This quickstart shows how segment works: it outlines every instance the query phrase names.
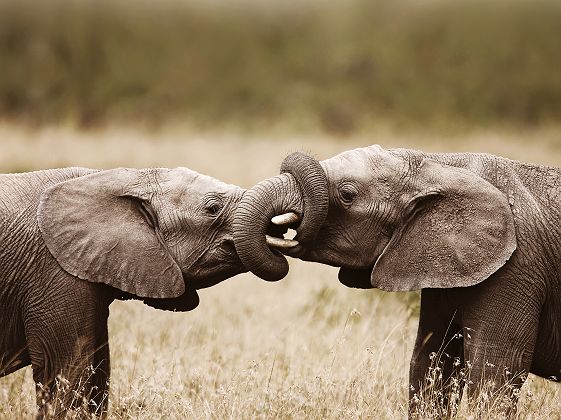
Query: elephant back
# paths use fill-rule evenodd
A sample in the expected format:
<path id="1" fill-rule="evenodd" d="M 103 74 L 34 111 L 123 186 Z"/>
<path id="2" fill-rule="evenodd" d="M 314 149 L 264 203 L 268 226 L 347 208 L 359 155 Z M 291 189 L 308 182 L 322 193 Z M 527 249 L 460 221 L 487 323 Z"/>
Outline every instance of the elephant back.
<path id="1" fill-rule="evenodd" d="M 38 227 L 36 214 L 42 192 L 51 186 L 64 181 L 89 174 L 97 171 L 91 169 L 71 167 L 73 168 L 53 169 L 23 173 L 5 174 L 0 174 L 0 249 L 4 250 L 3 255 L 0 259 L 0 264 L 2 258 L 9 258 L 14 255 L 19 255 L 27 249 L 39 243 L 40 233 Z M 13 247 L 19 250 L 12 252 L 8 250 Z"/>
<path id="2" fill-rule="evenodd" d="M 70 168 L 53 169 L 20 173 L 0 174 L 0 223 L 4 224 L 12 220 L 22 213 L 23 209 L 33 208 L 33 213 L 35 214 L 40 197 L 43 191 L 51 186 L 70 179 L 83 176 L 98 171 L 92 169 L 76 167 L 68 167 Z"/>

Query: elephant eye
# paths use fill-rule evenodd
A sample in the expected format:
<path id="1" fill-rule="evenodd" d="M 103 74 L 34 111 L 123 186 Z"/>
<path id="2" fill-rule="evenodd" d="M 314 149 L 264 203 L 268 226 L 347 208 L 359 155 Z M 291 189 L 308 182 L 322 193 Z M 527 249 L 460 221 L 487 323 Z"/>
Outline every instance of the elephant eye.
<path id="1" fill-rule="evenodd" d="M 223 204 L 218 198 L 214 197 L 206 201 L 204 208 L 206 214 L 210 216 L 215 216 L 219 214 L 223 207 Z"/>
<path id="2" fill-rule="evenodd" d="M 354 186 L 347 184 L 343 184 L 339 189 L 339 194 L 340 198 L 343 203 L 348 205 L 351 204 L 358 194 L 358 192 Z"/>

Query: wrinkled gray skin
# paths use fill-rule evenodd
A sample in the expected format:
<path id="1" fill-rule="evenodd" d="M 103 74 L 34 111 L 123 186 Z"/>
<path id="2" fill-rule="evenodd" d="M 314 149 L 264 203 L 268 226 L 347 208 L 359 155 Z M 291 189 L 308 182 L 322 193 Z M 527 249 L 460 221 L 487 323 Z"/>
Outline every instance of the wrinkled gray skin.
<path id="1" fill-rule="evenodd" d="M 290 256 L 340 267 L 339 278 L 344 285 L 356 288 L 378 288 L 389 291 L 422 290 L 419 328 L 410 367 L 410 412 L 415 413 L 415 397 L 425 392 L 424 379 L 429 371 L 431 353 L 440 354 L 443 372 L 442 392 L 448 397 L 452 380 L 468 360 L 472 367 L 468 392 L 471 402 L 478 393 L 477 386 L 483 379 L 495 381 L 496 390 L 509 379 L 516 389 L 522 385 L 528 372 L 556 381 L 561 377 L 561 169 L 526 164 L 486 154 L 430 154 L 406 149 L 388 150 L 374 146 L 345 152 L 320 163 L 327 177 L 329 204 L 327 217 L 317 232 L 305 232 L 309 236 L 316 236 L 315 240 L 283 251 Z M 283 192 L 271 214 L 253 215 L 267 220 L 286 211 L 303 212 L 301 189 L 290 175 L 283 174 L 261 183 L 239 204 L 238 211 L 248 217 L 263 198 L 254 193 L 264 188 L 265 198 L 274 195 L 273 187 Z M 254 264 L 261 264 L 260 256 L 239 254 L 252 272 Z M 242 223 L 236 226 L 245 240 L 247 225 Z M 254 235 L 253 240 L 263 243 L 263 236 Z"/>
<path id="2" fill-rule="evenodd" d="M 92 365 L 95 370 L 81 390 L 92 397 L 91 411 L 103 416 L 106 410 L 109 374 L 110 369 L 107 324 L 110 303 L 115 299 L 138 299 L 160 310 L 190 311 L 200 303 L 196 289 L 210 286 L 246 270 L 237 256 L 233 244 L 231 226 L 234 211 L 244 191 L 240 188 L 184 168 L 168 169 L 119 169 L 100 171 L 81 168 L 67 168 L 0 176 L 0 377 L 31 363 L 35 382 L 45 385 L 45 391 L 37 390 L 41 416 L 47 408 L 46 403 L 56 389 L 55 378 L 60 373 L 69 380 L 71 389 L 76 386 L 86 367 Z"/>

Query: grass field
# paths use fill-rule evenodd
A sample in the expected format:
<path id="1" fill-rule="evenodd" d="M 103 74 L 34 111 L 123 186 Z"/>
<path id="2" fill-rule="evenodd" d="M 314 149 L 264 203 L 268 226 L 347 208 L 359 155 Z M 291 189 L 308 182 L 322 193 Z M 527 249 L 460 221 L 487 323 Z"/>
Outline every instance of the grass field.
<path id="1" fill-rule="evenodd" d="M 117 302 L 111 305 L 110 325 L 112 364 L 110 419 L 200 418 L 209 419 L 273 418 L 347 419 L 364 418 L 402 418 L 406 416 L 408 364 L 416 327 L 418 298 L 415 293 L 402 294 L 351 290 L 337 283 L 335 268 L 291 260 L 291 271 L 287 278 L 272 285 L 247 273 L 200 292 L 201 304 L 194 312 L 179 314 L 160 312 L 137 302 Z M 306 150 L 323 159 L 345 149 L 376 143 L 389 147 L 412 147 L 435 151 L 486 151 L 527 161 L 561 166 L 561 128 L 550 128 L 521 132 L 490 131 L 442 136 L 395 133 L 381 129 L 368 136 L 339 139 L 320 136 L 301 137 L 278 134 L 244 136 L 225 133 L 198 134 L 180 126 L 152 133 L 120 128 L 112 128 L 84 133 L 64 128 L 27 129 L 0 123 L 0 169 L 4 172 L 73 165 L 106 168 L 117 166 L 185 166 L 247 188 L 276 173 L 283 157 L 291 151 Z M 34 392 L 30 369 L 26 368 L 0 380 L 0 419 L 31 418 L 34 412 Z M 522 419 L 561 418 L 561 387 L 531 375 L 523 389 L 518 415 Z M 458 418 L 473 418 L 462 405 Z"/>

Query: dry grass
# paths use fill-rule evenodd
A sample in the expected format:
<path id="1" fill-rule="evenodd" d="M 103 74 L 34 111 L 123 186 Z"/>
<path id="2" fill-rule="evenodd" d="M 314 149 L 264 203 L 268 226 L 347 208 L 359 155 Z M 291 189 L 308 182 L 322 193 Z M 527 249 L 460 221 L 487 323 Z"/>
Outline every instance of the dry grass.
<path id="1" fill-rule="evenodd" d="M 201 304 L 194 312 L 180 314 L 160 312 L 136 302 L 116 302 L 111 306 L 110 339 L 113 362 L 110 413 L 111 419 L 200 418 L 216 419 L 231 418 L 402 418 L 406 416 L 408 363 L 415 331 L 418 304 L 416 295 L 353 290 L 340 286 L 335 268 L 291 260 L 291 272 L 285 280 L 273 284 L 264 282 L 249 274 L 238 276 L 210 289 L 201 291 Z M 119 129 L 82 133 L 56 128 L 33 131 L 5 125 L 0 127 L 0 167 L 5 171 L 72 165 L 97 167 L 128 166 L 169 166 L 184 165 L 246 187 L 275 173 L 283 156 L 293 150 L 308 150 L 323 158 L 342 150 L 377 142 L 387 147 L 402 146 L 436 150 L 467 150 L 488 151 L 524 160 L 561 165 L 561 130 L 549 129 L 524 133 L 474 133 L 453 138 L 405 135 L 381 131 L 369 137 L 351 138 L 342 142 L 327 138 L 299 138 L 274 134 L 248 138 L 226 134 L 196 134 L 177 128 L 151 134 Z M 26 368 L 0 380 L 0 418 L 30 418 L 34 412 L 34 392 L 30 369 Z M 523 389 L 518 418 L 559 418 L 561 411 L 561 387 L 531 375 Z M 471 418 L 463 404 L 457 417 Z"/>

